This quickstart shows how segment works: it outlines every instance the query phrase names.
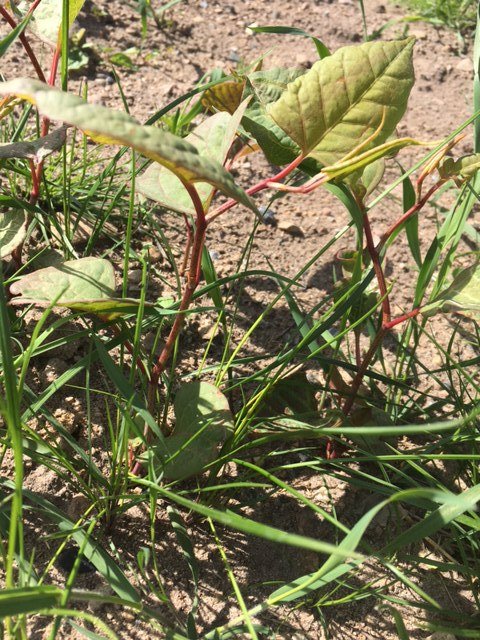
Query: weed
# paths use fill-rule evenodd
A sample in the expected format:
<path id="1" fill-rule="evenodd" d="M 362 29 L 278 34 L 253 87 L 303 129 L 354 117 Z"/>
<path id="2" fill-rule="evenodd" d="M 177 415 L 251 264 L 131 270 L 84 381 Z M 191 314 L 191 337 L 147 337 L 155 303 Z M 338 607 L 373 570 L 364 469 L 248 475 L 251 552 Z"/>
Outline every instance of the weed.
<path id="1" fill-rule="evenodd" d="M 96 105 L 68 91 L 69 28 L 84 3 L 64 0 L 59 14 L 56 0 L 34 1 L 18 23 L 5 6 L 0 13 L 13 29 L 1 45 L 5 50 L 18 36 L 38 77 L 0 83 L 2 129 L 9 142 L 0 148 L 8 186 L 2 193 L 1 259 L 10 259 L 0 289 L 0 348 L 4 394 L 0 402 L 3 456 L 11 452 L 16 477 L 2 476 L 0 522 L 6 586 L 0 595 L 0 617 L 9 638 L 28 638 L 30 616 L 50 615 L 52 639 L 64 621 L 93 638 L 92 628 L 111 638 L 117 637 L 101 617 L 73 608 L 83 602 L 119 605 L 134 612 L 154 632 L 181 639 L 198 637 L 198 567 L 187 519 L 192 513 L 205 518 L 241 614 L 202 632 L 205 639 L 271 633 L 257 621 L 276 607 L 308 602 L 320 612 L 338 602 L 373 597 L 392 618 L 400 637 L 407 637 L 400 607 L 418 608 L 422 626 L 470 635 L 478 630 L 477 619 L 467 620 L 454 608 L 445 608 L 414 579 L 422 565 L 457 574 L 475 592 L 478 520 L 478 380 L 469 369 L 479 358 L 464 362 L 453 356 L 455 329 L 447 346 L 438 343 L 430 325 L 439 313 L 473 315 L 467 339 L 478 343 L 479 269 L 475 258 L 457 272 L 453 268 L 467 219 L 478 199 L 480 153 L 453 157 L 463 130 L 478 117 L 478 111 L 442 142 L 393 137 L 414 83 L 412 38 L 344 47 L 333 53 L 317 38 L 313 39 L 319 59 L 310 70 L 246 68 L 229 77 L 219 73 L 141 125 L 127 113 Z M 280 206 L 286 193 L 299 199 L 322 189 L 328 190 L 348 211 L 350 224 L 336 232 L 291 277 L 250 264 L 256 229 L 266 221 L 256 198 L 261 191 Z M 221 527 L 325 556 L 319 567 L 279 586 L 253 605 L 245 598 L 223 542 Z M 279 491 L 330 525 L 335 533 L 329 541 L 278 529 L 246 516 L 244 508 L 272 498 Z M 339 519 L 333 498 L 323 507 L 283 479 L 292 471 L 343 481 L 351 491 L 372 493 L 376 498 L 351 527 Z M 182 617 L 169 598 L 157 556 L 159 512 L 163 515 L 192 574 L 192 609 Z M 220 279 L 206 244 L 210 230 L 241 206 L 256 218 L 245 240 L 237 270 Z M 24 465 L 27 457 L 75 487 L 84 501 L 83 513 L 67 516 L 51 499 L 23 486 Z M 113 537 L 122 515 L 139 504 L 147 510 L 147 545 L 136 553 L 135 585 L 126 575 L 127 564 Z M 385 265 L 390 248 L 404 231 L 417 270 L 408 305 L 397 313 L 395 284 L 387 280 Z M 305 311 L 297 293 L 303 277 L 334 245 L 340 273 L 328 296 Z M 266 325 L 279 300 L 287 306 L 296 331 L 278 352 L 251 355 L 245 349 L 256 330 Z M 86 346 L 81 356 L 40 393 L 30 388 L 28 376 L 33 358 L 79 342 Z M 179 340 L 191 315 L 215 314 L 214 329 L 197 370 L 178 367 Z M 82 446 L 49 407 L 48 400 L 68 385 L 82 390 L 86 397 L 85 442 Z M 26 552 L 24 524 L 29 509 L 57 527 L 51 537 L 62 541 L 41 572 Z M 253 275 L 274 282 L 276 294 L 239 338 L 241 295 Z M 419 217 L 447 184 L 457 196 L 426 252 L 419 241 Z M 374 198 L 389 158 L 412 146 L 428 147 L 426 155 Z M 230 172 L 241 158 L 261 150 L 275 170 L 242 189 Z M 398 213 L 387 228 L 377 228 L 374 209 L 400 184 L 404 190 Z M 116 595 L 75 589 L 76 576 L 89 568 L 102 575 Z M 154 252 L 168 264 L 173 277 L 161 276 L 171 295 L 149 296 L 148 286 L 155 269 Z M 31 29 L 52 47 L 51 69 L 47 81 L 28 39 Z M 366 532 L 378 514 L 394 512 L 397 524 L 385 539 L 372 541 Z M 91 398 L 103 398 L 101 455 L 95 450 Z M 425 336 L 442 354 L 442 364 L 436 369 L 421 360 L 418 346 Z M 45 308 L 27 339 L 20 323 L 25 305 Z M 69 572 L 64 587 L 45 584 L 52 566 L 58 562 Z M 388 585 L 402 584 L 416 594 L 415 603 L 389 595 Z M 158 221 L 158 208 L 172 212 L 175 243 Z M 432 465 L 453 461 L 458 465 L 454 478 L 439 474 Z M 88 140 L 121 149 L 111 156 L 90 150 Z M 62 254 L 36 250 L 40 240 L 60 242 Z M 42 419 L 56 435 L 31 428 L 31 419 Z M 356 236 L 348 250 L 335 246 L 351 230 Z M 224 340 L 220 356 L 210 357 L 217 332 Z M 312 381 L 303 368 L 313 362 L 323 375 Z M 379 579 L 353 586 L 373 566 Z M 82 227 L 86 242 L 82 256 L 75 239 Z M 305 36 L 303 31 L 275 27 L 270 31 Z M 122 273 L 121 293 L 116 293 L 115 268 Z M 387 362 L 386 343 L 394 354 L 393 367 Z M 72 312 L 51 319 L 54 308 Z M 413 549 L 421 543 L 428 552 L 421 557 Z M 59 64 L 62 89 L 56 88 Z M 154 124 L 163 118 L 167 131 Z"/>

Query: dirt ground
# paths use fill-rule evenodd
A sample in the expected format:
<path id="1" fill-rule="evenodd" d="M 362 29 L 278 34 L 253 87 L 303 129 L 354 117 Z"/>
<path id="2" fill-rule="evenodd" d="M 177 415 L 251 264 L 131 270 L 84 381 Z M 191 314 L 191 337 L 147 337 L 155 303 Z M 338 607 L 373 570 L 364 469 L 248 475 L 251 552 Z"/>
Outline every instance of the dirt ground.
<path id="1" fill-rule="evenodd" d="M 140 51 L 132 57 L 137 69 L 117 68 L 130 112 L 141 121 L 194 86 L 206 72 L 217 66 L 226 70 L 256 59 L 269 50 L 264 66 L 311 66 L 317 57 L 309 39 L 253 34 L 246 29 L 250 25 L 293 25 L 320 37 L 331 50 L 362 41 L 362 20 L 356 0 L 311 0 L 241 1 L 185 0 L 168 13 L 166 24 L 160 29 L 150 20 L 146 38 L 142 41 L 140 20 L 131 3 L 120 0 L 97 0 L 95 6 L 88 0 L 78 22 L 100 58 L 71 82 L 72 90 L 87 80 L 90 100 L 121 109 L 121 97 L 112 77 L 108 56 L 135 47 Z M 468 41 L 465 48 L 453 33 L 421 23 L 395 25 L 382 33 L 386 40 L 407 32 L 417 38 L 414 60 L 417 81 L 398 134 L 423 139 L 442 139 L 471 114 L 473 69 Z M 273 207 L 274 223 L 258 229 L 253 254 L 256 268 L 267 268 L 270 260 L 275 271 L 292 277 L 304 261 L 318 250 L 325 235 L 331 235 L 348 223 L 348 216 L 328 193 L 316 191 L 311 197 L 288 197 Z M 346 602 L 325 609 L 280 607 L 259 618 L 274 639 L 389 640 L 397 637 L 390 613 L 376 607 L 373 597 L 348 603 L 348 583 L 336 596 Z M 245 535 L 218 529 L 247 605 L 252 606 L 272 592 L 266 582 L 290 580 L 315 570 L 320 563 L 317 554 L 272 545 Z M 240 614 L 207 525 L 193 521 L 188 522 L 200 568 L 199 618 L 205 631 Z M 254 500 L 243 514 L 280 528 L 321 539 L 332 539 L 332 531 L 322 520 L 280 492 L 272 500 Z M 182 620 L 192 604 L 190 574 L 181 556 L 167 517 L 160 514 L 156 527 L 158 559 L 167 592 Z M 295 488 L 320 505 L 328 506 L 333 496 L 340 520 L 351 525 L 371 506 L 364 494 L 356 494 L 345 482 L 320 473 L 315 476 L 288 478 Z M 239 210 L 224 218 L 222 225 L 209 236 L 208 246 L 219 275 L 228 275 L 235 267 L 245 234 L 254 224 L 248 211 Z M 135 563 L 138 549 L 149 544 L 148 516 L 141 507 L 132 507 L 120 520 L 108 544 L 122 558 L 123 568 Z M 51 498 L 73 518 L 81 514 L 85 505 L 58 476 L 42 467 L 27 467 L 26 487 Z M 391 252 L 389 278 L 395 282 L 394 312 L 409 310 L 413 268 L 400 241 Z M 417 576 L 417 583 L 450 606 L 453 599 L 459 611 L 469 614 L 473 608 L 454 575 L 450 580 L 427 573 Z M 253 334 L 252 354 L 270 353 L 293 325 L 287 310 L 279 306 L 273 313 L 268 329 Z M 305 275 L 300 299 L 308 307 L 332 289 L 332 251 L 317 268 Z M 138 620 L 109 606 L 96 611 L 123 639 L 160 638 Z M 244 331 L 264 308 L 269 286 L 255 281 L 246 287 L 241 319 Z M 79 355 L 75 352 L 36 363 L 32 383 L 38 389 L 60 374 Z M 352 579 L 364 584 L 373 579 L 388 596 L 416 600 L 414 593 L 393 583 L 376 566 L 367 566 Z M 394 4 L 365 0 L 368 29 L 371 33 L 393 18 L 399 18 L 406 12 Z M 50 407 L 56 418 L 71 429 L 81 424 L 84 407 L 72 391 L 72 397 L 62 398 Z M 6 80 L 27 73 L 23 50 L 18 46 L 1 67 Z M 244 187 L 267 166 L 248 157 L 237 172 Z M 421 227 L 422 246 L 428 246 L 436 231 L 438 211 L 428 209 Z M 183 366 L 197 366 L 202 353 L 195 346 L 198 334 L 184 339 Z M 378 208 L 374 222 L 379 234 L 392 219 L 393 198 Z M 404 618 L 412 640 L 429 637 L 409 611 Z M 31 640 L 48 638 L 47 622 L 39 617 L 30 629 Z M 376 540 L 387 533 L 392 515 L 375 521 L 370 535 Z M 50 558 L 55 539 L 37 550 L 36 563 L 43 568 Z M 78 586 L 103 590 L 105 586 L 97 574 L 80 578 Z M 33 521 L 29 525 L 32 542 L 45 532 L 44 525 Z M 93 407 L 92 422 L 103 430 L 102 404 Z M 472 150 L 471 130 L 459 147 L 463 154 Z M 64 574 L 52 568 L 51 581 L 64 585 Z M 58 637 L 78 638 L 77 632 L 65 626 Z M 449 335 L 448 321 L 439 321 L 436 333 Z M 407 167 L 419 153 L 407 152 L 400 156 Z M 464 357 L 477 355 L 473 347 L 462 345 Z M 79 443 L 88 442 L 79 426 Z M 392 167 L 387 175 L 393 179 L 399 171 Z M 345 235 L 344 245 L 347 249 L 353 236 Z M 150 606 L 160 606 L 153 594 Z"/>

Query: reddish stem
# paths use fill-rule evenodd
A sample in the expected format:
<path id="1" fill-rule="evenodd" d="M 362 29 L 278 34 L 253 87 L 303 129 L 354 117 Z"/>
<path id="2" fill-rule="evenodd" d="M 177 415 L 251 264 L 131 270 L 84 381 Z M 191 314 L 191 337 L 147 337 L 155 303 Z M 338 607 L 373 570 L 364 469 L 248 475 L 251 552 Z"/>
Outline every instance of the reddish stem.
<path id="1" fill-rule="evenodd" d="M 185 213 L 183 215 L 186 227 L 187 236 L 187 240 L 182 264 L 181 268 L 179 272 L 180 277 L 184 277 L 188 265 L 188 261 L 192 245 L 192 238 L 193 238 L 191 225 Z"/>
<path id="2" fill-rule="evenodd" d="M 387 331 L 404 322 L 409 319 L 416 317 L 420 312 L 420 308 L 416 308 L 409 312 L 398 317 L 383 325 L 383 328 L 387 330 Z"/>
<path id="3" fill-rule="evenodd" d="M 444 184 L 444 180 L 441 180 L 431 187 L 428 192 L 394 223 L 387 230 L 382 236 L 377 250 L 380 252 L 388 240 L 396 230 L 408 220 L 411 216 L 420 211 L 433 194 Z"/>
<path id="4" fill-rule="evenodd" d="M 185 313 L 191 304 L 192 298 L 200 280 L 202 254 L 207 226 L 205 214 L 202 203 L 195 188 L 190 183 L 183 183 L 191 198 L 196 212 L 196 224 L 192 242 L 192 250 L 190 258 L 190 263 L 185 286 L 179 308 L 172 327 L 157 361 L 152 370 L 148 387 L 148 400 L 147 404 L 149 412 L 154 416 L 157 393 L 161 375 L 165 370 L 177 339 L 185 320 Z M 142 471 L 142 465 L 131 456 L 130 464 L 131 472 L 135 475 L 139 475 Z M 144 431 L 144 437 L 148 441 L 150 431 L 147 424 Z"/>
<path id="5" fill-rule="evenodd" d="M 19 39 L 23 46 L 33 66 L 38 77 L 41 81 L 46 82 L 45 76 L 41 68 L 37 58 L 30 45 L 27 38 L 24 33 L 20 33 Z M 0 15 L 2 15 L 5 21 L 14 29 L 18 26 L 16 21 L 14 19 L 3 6 L 0 6 Z M 27 15 L 31 15 L 42 0 L 35 0 L 28 11 Z"/>
<path id="6" fill-rule="evenodd" d="M 246 190 L 247 195 L 253 195 L 258 192 L 269 187 L 269 184 L 273 182 L 277 182 L 283 179 L 291 173 L 304 160 L 304 156 L 302 154 L 273 177 L 266 178 L 252 187 Z M 230 199 L 207 216 L 207 223 L 209 224 L 216 218 L 230 209 L 238 203 L 235 199 Z"/>
<path id="7" fill-rule="evenodd" d="M 48 84 L 53 87 L 55 84 L 59 61 L 61 53 L 61 45 L 57 44 L 52 60 L 49 77 Z M 49 131 L 50 121 L 47 117 L 42 118 L 41 136 L 43 137 L 47 135 Z M 42 177 L 43 169 L 43 160 L 37 166 L 36 170 L 36 174 L 38 183 L 40 183 Z"/>
<path id="8" fill-rule="evenodd" d="M 30 201 L 29 199 L 30 204 L 34 205 L 36 203 L 39 196 L 40 186 L 36 170 L 35 164 L 33 160 L 29 160 L 30 171 L 32 180 L 32 187 L 30 195 Z"/>
<path id="9" fill-rule="evenodd" d="M 389 323 L 391 316 L 391 310 L 387 287 L 379 255 L 376 249 L 370 224 L 367 212 L 364 209 L 363 216 L 363 222 L 365 234 L 368 253 L 369 253 L 378 283 L 379 291 L 382 301 L 382 308 L 383 314 L 382 323 Z"/>
<path id="10" fill-rule="evenodd" d="M 153 368 L 150 381 L 149 408 L 153 413 L 154 400 L 159 382 L 161 376 L 165 369 L 177 338 L 183 326 L 185 319 L 185 312 L 190 305 L 192 298 L 200 279 L 201 269 L 201 260 L 207 226 L 207 223 L 202 203 L 195 188 L 187 183 L 183 183 L 190 196 L 196 211 L 196 225 L 194 235 L 192 241 L 192 250 L 190 258 L 190 264 L 187 276 L 186 286 L 184 290 L 178 312 L 176 315 L 175 320 L 157 362 Z"/>

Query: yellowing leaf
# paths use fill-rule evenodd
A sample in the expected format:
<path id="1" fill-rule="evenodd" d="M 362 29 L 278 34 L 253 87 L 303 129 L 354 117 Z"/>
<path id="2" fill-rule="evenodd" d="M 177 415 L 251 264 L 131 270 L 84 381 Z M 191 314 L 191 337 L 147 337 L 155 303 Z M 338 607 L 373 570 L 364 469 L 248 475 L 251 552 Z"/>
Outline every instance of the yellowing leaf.
<path id="1" fill-rule="evenodd" d="M 183 180 L 191 182 L 207 182 L 227 195 L 248 207 L 257 213 L 256 207 L 242 189 L 236 185 L 230 173 L 219 163 L 201 156 L 192 144 L 154 126 L 142 126 L 128 114 L 101 106 L 89 104 L 79 97 L 56 89 L 36 80 L 26 79 L 18 79 L 0 84 L 0 95 L 12 94 L 27 100 L 36 105 L 39 111 L 50 119 L 62 121 L 75 126 L 100 143 L 128 146 L 164 166 Z"/>
<path id="2" fill-rule="evenodd" d="M 242 96 L 244 87 L 244 82 L 232 81 L 226 81 L 205 91 L 201 101 L 204 107 L 218 111 L 225 111 L 231 114 L 233 114 L 239 106 L 242 100 Z"/>
<path id="3" fill-rule="evenodd" d="M 349 154 L 353 149 L 374 134 L 382 123 L 382 130 L 370 147 L 384 142 L 391 134 L 405 111 L 409 94 L 414 82 L 412 60 L 413 38 L 388 42 L 370 42 L 360 45 L 341 48 L 332 55 L 316 62 L 310 70 L 288 85 L 287 89 L 277 101 L 269 106 L 267 111 L 276 123 L 300 148 L 304 155 L 309 155 L 325 166 L 333 165 Z"/>
<path id="4" fill-rule="evenodd" d="M 458 183 L 466 182 L 473 178 L 474 176 L 480 168 L 480 153 L 464 156 L 456 160 L 452 158 L 448 157 L 440 164 L 438 169 L 441 177 L 444 178 L 453 178 Z"/>

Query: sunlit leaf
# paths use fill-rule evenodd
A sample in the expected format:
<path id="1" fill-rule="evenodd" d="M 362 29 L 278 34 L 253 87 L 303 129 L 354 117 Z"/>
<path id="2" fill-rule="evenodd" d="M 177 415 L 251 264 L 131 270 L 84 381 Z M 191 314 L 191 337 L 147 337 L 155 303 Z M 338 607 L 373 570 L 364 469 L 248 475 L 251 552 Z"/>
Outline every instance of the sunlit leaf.
<path id="1" fill-rule="evenodd" d="M 165 453 L 163 444 L 157 454 L 164 459 L 165 464 L 163 468 L 166 479 L 181 479 L 201 473 L 206 466 L 215 460 L 218 455 L 219 448 L 223 443 L 229 430 L 233 430 L 233 421 L 227 398 L 223 395 L 221 391 L 210 383 L 195 381 L 183 385 L 176 394 L 174 403 L 175 419 L 175 428 L 173 434 L 165 440 L 169 455 Z"/>
<path id="2" fill-rule="evenodd" d="M 194 146 L 201 157 L 220 164 L 224 163 L 249 100 L 248 98 L 239 107 L 233 116 L 223 112 L 212 115 L 187 136 L 186 140 Z M 139 193 L 159 203 L 169 209 L 182 213 L 193 214 L 194 210 L 192 202 L 181 181 L 172 172 L 157 164 L 152 164 L 137 180 L 136 186 Z M 209 183 L 197 183 L 196 188 L 205 209 L 207 209 L 215 190 Z"/>
<path id="3" fill-rule="evenodd" d="M 436 312 L 445 311 L 454 311 L 469 316 L 479 317 L 480 311 L 480 265 L 476 264 L 469 268 L 460 270 L 455 277 L 451 285 L 444 291 L 431 303 L 421 310 L 423 314 L 430 315 Z"/>
<path id="4" fill-rule="evenodd" d="M 442 178 L 453 178 L 458 183 L 469 181 L 477 172 L 480 168 L 480 154 L 478 153 L 464 156 L 456 160 L 450 157 L 445 159 L 439 166 L 439 173 Z"/>
<path id="5" fill-rule="evenodd" d="M 10 255 L 25 239 L 27 226 L 27 214 L 22 210 L 15 210 L 13 209 L 6 212 L 0 212 L 0 260 Z"/>
<path id="6" fill-rule="evenodd" d="M 300 148 L 275 122 L 267 112 L 267 106 L 278 100 L 287 87 L 289 83 L 304 74 L 305 70 L 276 68 L 270 70 L 254 72 L 248 76 L 244 95 L 253 95 L 253 100 L 242 121 L 242 125 L 254 138 L 262 149 L 269 161 L 275 164 L 280 165 L 290 162 L 300 154 Z"/>
<path id="7" fill-rule="evenodd" d="M 57 46 L 61 41 L 62 10 L 63 0 L 44 0 L 37 6 L 28 26 L 28 28 L 43 41 L 53 46 Z M 85 1 L 86 0 L 69 0 L 69 25 L 71 26 L 78 15 Z M 11 0 L 11 4 L 15 9 L 16 13 L 22 16 L 26 14 L 30 8 L 31 2 L 24 0 Z"/>
<path id="8" fill-rule="evenodd" d="M 197 150 L 192 144 L 154 126 L 143 126 L 125 112 L 117 111 L 98 105 L 89 104 L 79 97 L 56 89 L 38 81 L 29 79 L 18 79 L 0 84 L 0 95 L 12 94 L 25 99 L 36 105 L 39 111 L 50 119 L 62 121 L 80 129 L 99 143 L 128 146 L 164 166 L 185 181 L 194 182 L 208 182 L 228 196 L 235 199 L 256 212 L 256 208 L 251 200 L 240 187 L 236 185 L 231 175 L 221 164 L 200 156 Z"/>
<path id="9" fill-rule="evenodd" d="M 224 111 L 233 114 L 240 105 L 244 88 L 244 82 L 230 80 L 216 85 L 205 91 L 201 101 L 203 106 L 208 109 L 219 111 Z"/>
<path id="10" fill-rule="evenodd" d="M 382 126 L 376 140 L 370 146 L 381 144 L 391 135 L 406 109 L 409 94 L 414 82 L 412 60 L 413 38 L 398 41 L 384 42 L 370 42 L 360 45 L 341 48 L 331 55 L 315 63 L 309 71 L 289 85 L 278 101 L 269 106 L 268 113 L 282 130 L 297 144 L 305 155 L 310 155 L 323 165 L 333 165 L 344 157 L 363 141 L 367 140 Z"/>
<path id="11" fill-rule="evenodd" d="M 42 306 L 48 305 L 55 301 L 59 305 L 68 306 L 72 303 L 104 299 L 111 299 L 114 295 L 115 279 L 113 267 L 109 261 L 99 258 L 88 257 L 77 260 L 68 261 L 56 266 L 47 267 L 24 276 L 12 284 L 10 290 L 13 296 L 18 296 L 13 299 L 11 303 L 20 304 L 32 303 Z"/>
<path id="12" fill-rule="evenodd" d="M 45 136 L 37 139 L 32 142 L 25 141 L 12 143 L 0 144 L 0 159 L 13 158 L 19 158 L 30 159 L 37 163 L 41 162 L 47 156 L 61 148 L 65 142 L 67 127 L 63 126 Z"/>

